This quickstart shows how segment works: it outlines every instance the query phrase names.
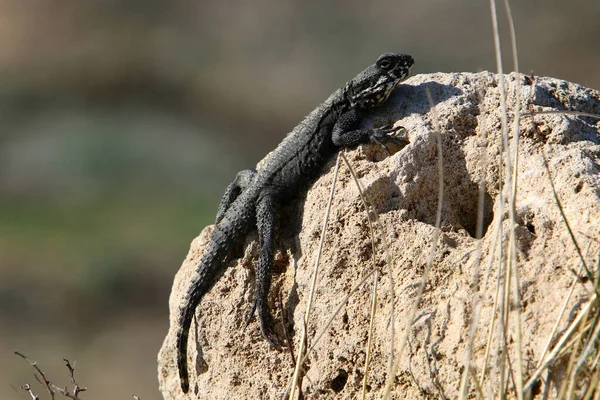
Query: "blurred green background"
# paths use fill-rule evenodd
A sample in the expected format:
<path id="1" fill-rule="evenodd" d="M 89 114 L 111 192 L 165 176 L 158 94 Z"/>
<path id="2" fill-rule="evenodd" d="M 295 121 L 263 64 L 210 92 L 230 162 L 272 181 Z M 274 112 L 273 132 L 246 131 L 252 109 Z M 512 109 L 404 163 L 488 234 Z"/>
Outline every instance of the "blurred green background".
<path id="1" fill-rule="evenodd" d="M 158 398 L 155 357 L 167 328 L 167 303 L 172 278 L 185 256 L 191 240 L 213 220 L 219 198 L 237 170 L 252 166 L 290 131 L 298 121 L 337 88 L 385 51 L 410 53 L 417 61 L 413 73 L 495 70 L 488 1 L 340 1 L 224 1 L 144 0 L 115 1 L 0 0 L 0 399 L 29 398 L 18 386 L 34 382 L 31 368 L 11 353 L 18 349 L 37 361 L 56 384 L 68 384 L 62 357 L 76 361 L 76 378 L 89 389 L 84 399 Z M 557 77 L 600 89 L 600 1 L 576 0 L 570 2 L 526 0 L 512 3 L 518 37 L 521 71 Z M 503 32 L 507 25 L 499 3 Z"/>

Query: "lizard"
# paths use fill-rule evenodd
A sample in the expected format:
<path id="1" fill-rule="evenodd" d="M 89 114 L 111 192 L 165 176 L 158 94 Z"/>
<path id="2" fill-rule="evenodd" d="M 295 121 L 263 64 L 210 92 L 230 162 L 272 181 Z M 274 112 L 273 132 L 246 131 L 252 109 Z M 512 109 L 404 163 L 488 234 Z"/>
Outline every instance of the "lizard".
<path id="1" fill-rule="evenodd" d="M 330 158 L 343 148 L 352 148 L 365 143 L 375 143 L 388 150 L 386 143 L 393 143 L 403 148 L 409 142 L 395 134 L 404 128 L 390 125 L 372 129 L 361 128 L 362 119 L 368 111 L 384 103 L 398 83 L 405 79 L 409 74 L 414 62 L 412 56 L 404 54 L 384 53 L 372 64 L 335 92 L 297 125 L 258 168 L 240 171 L 233 182 L 228 186 L 220 202 L 216 218 L 216 225 L 210 236 L 207 247 L 200 260 L 179 311 L 178 327 L 176 337 L 177 359 L 181 388 L 184 393 L 189 392 L 189 381 L 187 361 L 188 335 L 196 309 L 204 295 L 210 290 L 222 275 L 231 259 L 239 258 L 244 239 L 250 231 L 257 229 L 259 242 L 259 256 L 256 272 L 253 300 L 247 323 L 257 311 L 262 336 L 275 347 L 279 342 L 273 326 L 273 318 L 267 302 L 267 296 L 270 289 L 274 251 L 275 222 L 281 205 L 304 194 L 319 176 L 322 168 Z"/>

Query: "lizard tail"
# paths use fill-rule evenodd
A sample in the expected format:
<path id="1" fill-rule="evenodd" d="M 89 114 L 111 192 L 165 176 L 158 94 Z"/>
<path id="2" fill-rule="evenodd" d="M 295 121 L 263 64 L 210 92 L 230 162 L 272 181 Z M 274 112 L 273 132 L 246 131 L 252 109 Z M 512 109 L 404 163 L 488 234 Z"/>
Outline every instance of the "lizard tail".
<path id="1" fill-rule="evenodd" d="M 177 362 L 180 379 L 181 389 L 186 394 L 189 390 L 189 383 L 187 359 L 187 351 L 189 331 L 192 319 L 195 311 L 195 307 L 190 307 L 188 306 L 182 310 L 179 322 L 179 329 L 177 333 Z"/>
<path id="2" fill-rule="evenodd" d="M 226 264 L 223 260 L 231 250 L 226 238 L 232 234 L 225 226 L 217 227 L 211 236 L 211 244 L 204 254 L 196 270 L 196 274 L 188 289 L 186 297 L 183 303 L 185 305 L 180 309 L 179 325 L 176 337 L 177 353 L 177 362 L 182 392 L 187 393 L 189 390 L 189 381 L 187 357 L 188 338 L 191 325 L 196 309 L 203 297 L 213 286 L 224 271 Z"/>

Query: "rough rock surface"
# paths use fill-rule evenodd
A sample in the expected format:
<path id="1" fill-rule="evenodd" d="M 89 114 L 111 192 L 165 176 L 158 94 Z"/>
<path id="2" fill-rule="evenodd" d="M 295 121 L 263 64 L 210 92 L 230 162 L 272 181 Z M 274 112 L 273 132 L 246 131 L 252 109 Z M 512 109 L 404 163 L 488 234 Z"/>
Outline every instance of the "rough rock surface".
<path id="1" fill-rule="evenodd" d="M 500 95 L 497 76 L 487 72 L 476 73 L 418 75 L 398 87 L 384 108 L 379 109 L 367 123 L 381 124 L 391 121 L 406 128 L 410 145 L 390 156 L 371 144 L 346 153 L 378 213 L 382 228 L 377 234 L 377 263 L 383 266 L 376 314 L 372 364 L 369 373 L 367 398 L 377 398 L 385 383 L 390 342 L 389 331 L 390 304 L 389 275 L 391 270 L 395 295 L 395 323 L 398 340 L 416 296 L 434 235 L 438 193 L 438 159 L 435 130 L 441 132 L 445 184 L 441 230 L 434 260 L 404 355 L 398 364 L 392 399 L 457 398 L 465 361 L 469 321 L 473 311 L 473 279 L 480 271 L 481 318 L 474 345 L 473 364 L 479 373 L 484 357 L 488 328 L 492 325 L 493 305 L 498 269 L 498 255 L 493 250 L 498 225 L 502 227 L 503 249 L 507 251 L 509 220 L 505 201 L 503 205 L 498 185 L 506 170 L 499 160 L 502 153 Z M 597 119 L 560 114 L 523 118 L 520 130 L 516 230 L 525 377 L 529 375 L 542 354 L 568 291 L 574 284 L 574 271 L 579 268 L 579 259 L 555 203 L 544 163 L 544 153 L 561 203 L 581 248 L 586 250 L 588 265 L 594 265 L 600 238 L 600 123 Z M 244 257 L 234 262 L 197 309 L 197 326 L 193 323 L 189 349 L 191 393 L 188 397 L 181 394 L 175 360 L 175 333 L 179 306 L 210 231 L 210 225 L 193 241 L 190 252 L 176 276 L 170 300 L 171 326 L 159 355 L 159 382 L 165 399 L 197 398 L 210 399 L 281 399 L 294 369 L 290 352 L 273 350 L 261 337 L 256 321 L 243 329 L 252 296 L 257 249 L 256 236 L 249 236 Z M 356 187 L 347 168 L 342 164 L 332 207 L 308 332 L 311 338 L 320 331 L 338 304 L 371 266 L 371 245 L 367 218 Z M 270 301 L 279 320 L 282 308 L 294 348 L 298 348 L 317 246 L 333 174 L 333 159 L 305 198 L 294 205 L 304 205 L 300 218 L 292 206 L 283 218 Z M 369 303 L 372 284 L 370 278 L 350 299 L 310 355 L 302 385 L 305 399 L 358 399 L 363 379 L 369 320 Z M 515 105 L 515 87 L 518 83 L 523 110 L 575 110 L 600 114 L 600 92 L 548 77 L 534 79 L 507 75 L 508 101 Z M 578 283 L 558 331 L 563 330 L 588 298 L 589 285 Z M 479 182 L 484 188 L 483 238 L 476 239 Z M 393 265 L 385 265 L 382 247 L 387 241 Z M 431 110 L 424 89 L 430 89 L 435 105 Z M 498 354 L 491 352 L 493 373 Z M 482 389 L 492 397 L 493 384 Z M 514 353 L 512 332 L 508 339 Z"/>

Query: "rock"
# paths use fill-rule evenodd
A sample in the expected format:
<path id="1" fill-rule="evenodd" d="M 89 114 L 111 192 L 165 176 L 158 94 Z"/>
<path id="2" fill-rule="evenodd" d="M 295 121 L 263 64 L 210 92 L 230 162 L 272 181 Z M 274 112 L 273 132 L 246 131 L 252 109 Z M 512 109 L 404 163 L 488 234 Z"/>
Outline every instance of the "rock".
<path id="1" fill-rule="evenodd" d="M 379 216 L 376 257 L 384 275 L 380 279 L 367 398 L 378 398 L 386 382 L 388 369 L 390 304 L 389 277 L 394 279 L 396 346 L 405 328 L 427 261 L 434 235 L 438 197 L 438 157 L 435 131 L 441 132 L 444 173 L 444 196 L 441 228 L 433 262 L 403 357 L 398 363 L 392 399 L 457 398 L 466 358 L 470 320 L 473 314 L 474 279 L 479 270 L 480 319 L 472 353 L 473 365 L 480 374 L 492 319 L 499 261 L 493 244 L 499 236 L 507 253 L 510 227 L 507 203 L 500 200 L 500 178 L 507 175 L 502 147 L 500 97 L 497 76 L 488 72 L 420 75 L 411 78 L 398 88 L 385 106 L 377 110 L 366 124 L 385 124 L 391 120 L 406 128 L 410 145 L 390 156 L 373 144 L 346 153 Z M 573 282 L 580 262 L 556 204 L 544 164 L 545 155 L 562 206 L 581 249 L 585 249 L 588 266 L 593 266 L 599 250 L 600 226 L 600 120 L 559 114 L 537 116 L 521 120 L 518 166 L 518 194 L 515 213 L 524 377 L 531 376 L 543 352 L 567 295 L 574 284 L 574 293 L 557 331 L 562 332 L 589 298 L 591 285 Z M 193 241 L 189 254 L 175 278 L 170 300 L 170 329 L 158 356 L 160 389 L 165 399 L 197 398 L 210 399 L 282 399 L 294 370 L 291 352 L 272 349 L 261 337 L 256 321 L 243 329 L 252 296 L 257 248 L 254 235 L 248 238 L 245 257 L 235 262 L 197 308 L 197 327 L 193 323 L 189 347 L 191 395 L 185 396 L 180 392 L 174 340 L 179 306 L 212 227 L 208 227 Z M 332 207 L 308 331 L 311 344 L 339 303 L 371 267 L 372 252 L 368 221 L 358 191 L 347 168 L 342 164 Z M 354 399 L 360 396 L 364 371 L 372 278 L 350 298 L 309 356 L 302 388 L 306 399 Z M 333 159 L 305 198 L 299 233 L 288 227 L 281 234 L 270 301 L 276 317 L 281 320 L 281 302 L 297 358 L 315 256 L 333 174 Z M 509 104 L 515 104 L 515 85 L 519 85 L 522 110 L 574 110 L 600 114 L 600 92 L 551 78 L 535 78 L 533 85 L 524 76 L 506 75 Z M 477 239 L 477 214 L 480 182 L 485 202 L 483 209 L 483 238 Z M 516 358 L 514 323 L 512 316 L 508 344 L 513 369 Z M 490 351 L 490 374 L 496 374 L 499 363 L 495 341 Z M 487 380 L 482 390 L 490 396 L 497 389 Z M 559 380 L 564 363 L 557 364 L 552 376 Z M 424 89 L 430 89 L 435 106 L 430 108 Z M 550 381 L 550 393 L 556 393 L 559 383 Z M 508 114 L 512 142 L 513 113 Z M 385 262 L 386 250 L 392 260 L 391 266 Z"/>

